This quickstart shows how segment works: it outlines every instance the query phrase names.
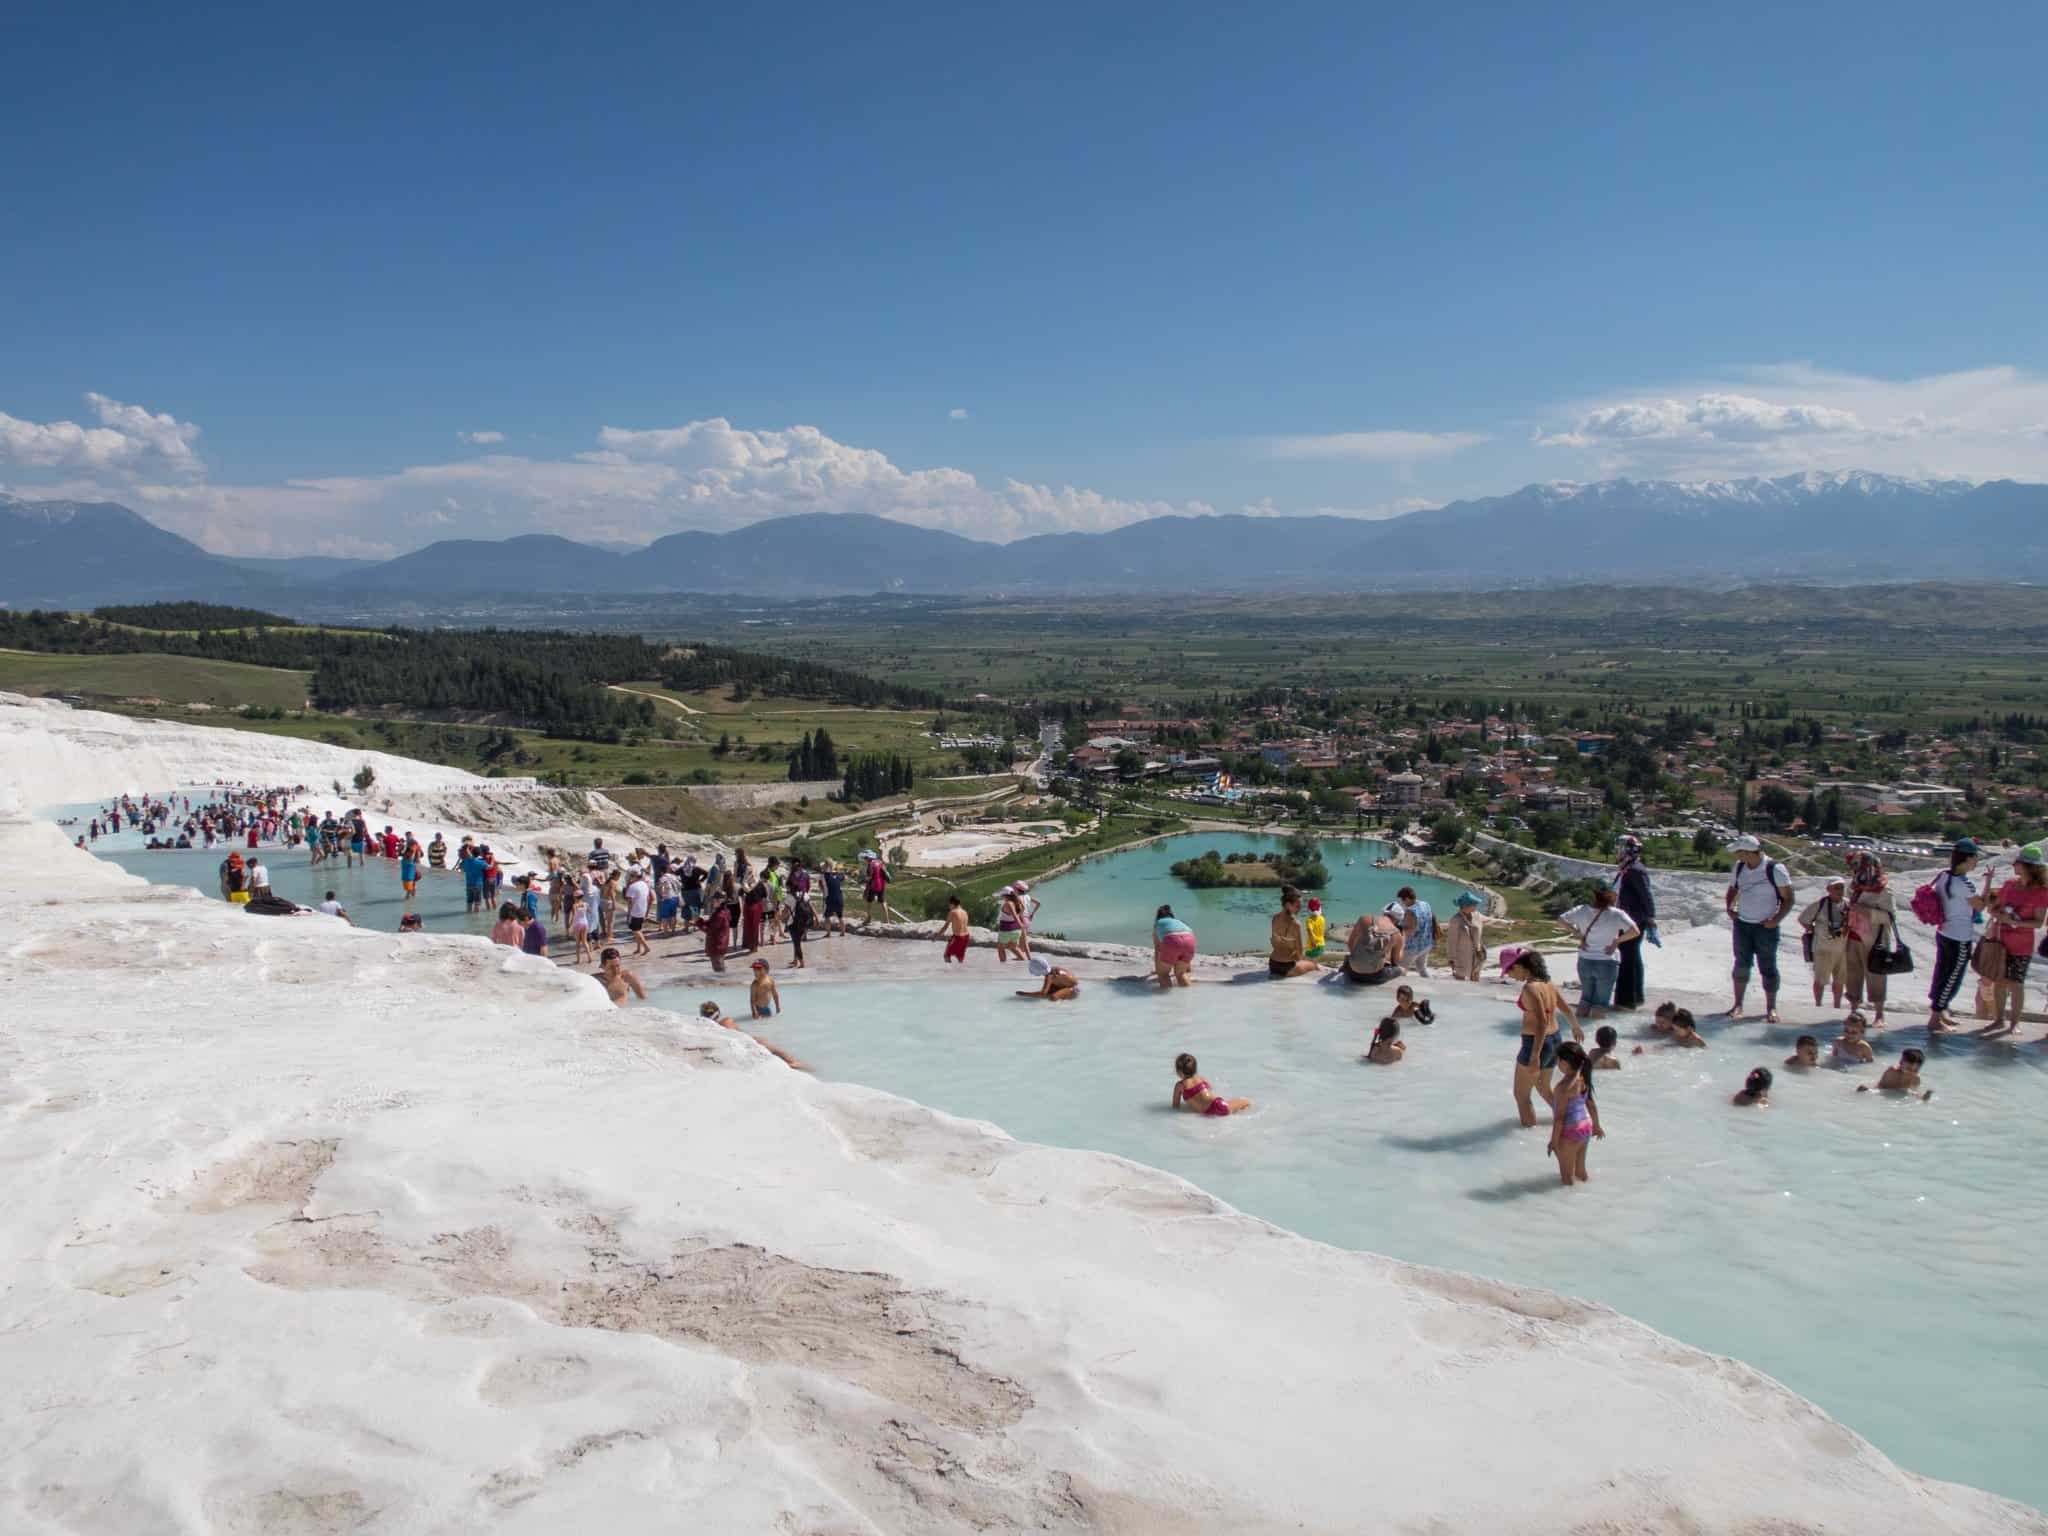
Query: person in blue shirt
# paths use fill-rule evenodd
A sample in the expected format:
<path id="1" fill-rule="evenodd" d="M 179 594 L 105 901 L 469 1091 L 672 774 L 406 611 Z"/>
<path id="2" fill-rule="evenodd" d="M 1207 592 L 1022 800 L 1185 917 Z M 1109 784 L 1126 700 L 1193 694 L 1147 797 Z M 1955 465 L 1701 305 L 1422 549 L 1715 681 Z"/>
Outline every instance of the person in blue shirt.
<path id="1" fill-rule="evenodd" d="M 846 936 L 844 883 L 845 875 L 831 859 L 823 861 L 820 871 L 825 891 L 822 931 L 829 936 L 836 922 L 838 936 Z"/>
<path id="2" fill-rule="evenodd" d="M 1397 891 L 1397 898 L 1385 909 L 1387 914 L 1402 930 L 1404 937 L 1403 968 L 1427 977 L 1427 960 L 1435 943 L 1435 922 L 1433 909 L 1412 887 L 1404 886 Z"/>
<path id="3" fill-rule="evenodd" d="M 473 850 L 458 862 L 465 881 L 466 906 L 468 911 L 474 912 L 482 910 L 484 898 L 484 877 L 487 861 Z"/>

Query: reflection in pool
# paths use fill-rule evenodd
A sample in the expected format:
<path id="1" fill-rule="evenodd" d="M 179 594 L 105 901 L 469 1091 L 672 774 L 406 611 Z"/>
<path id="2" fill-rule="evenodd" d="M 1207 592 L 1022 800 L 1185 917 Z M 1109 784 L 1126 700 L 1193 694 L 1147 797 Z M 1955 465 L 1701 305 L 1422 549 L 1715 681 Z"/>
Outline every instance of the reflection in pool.
<path id="1" fill-rule="evenodd" d="M 1908 1467 L 2048 1505 L 2048 1465 L 2033 1450 L 2048 1381 L 2039 1310 L 2040 1277 L 2048 1271 L 2048 1224 L 2041 1220 L 2043 1053 L 1954 1040 L 1929 1047 L 1930 1104 L 1855 1094 L 1877 1071 L 1780 1071 L 1798 1029 L 1709 1025 L 1710 1049 L 1629 1057 L 1598 1084 L 1606 1137 L 1590 1150 L 1591 1185 L 1561 1190 L 1541 1130 L 1516 1127 L 1508 1082 L 1517 1024 L 1504 986 L 1426 983 L 1440 1022 L 1408 1028 L 1409 1060 L 1389 1069 L 1358 1064 L 1387 994 L 1302 982 L 1207 983 L 1162 996 L 1138 985 L 1090 981 L 1074 1005 L 1018 1002 L 986 956 L 968 979 L 927 985 L 785 986 L 789 1011 L 761 1030 L 830 1076 L 878 1086 L 1041 1142 L 1114 1152 L 1179 1173 L 1249 1212 L 1332 1243 L 1543 1285 L 1606 1302 L 1687 1342 L 1744 1359 L 1821 1404 Z M 1252 1113 L 1216 1121 L 1168 1112 L 1173 1056 L 1188 1049 L 1220 1092 L 1254 1098 Z M 1779 1071 L 1769 1109 L 1734 1111 L 1727 1098 L 1754 1064 Z M 1879 1050 L 1926 1044 L 1921 1031 L 1892 1030 Z M 690 1013 L 705 993 L 680 990 L 657 1000 Z M 744 988 L 724 999 L 744 1019 Z"/>
<path id="2" fill-rule="evenodd" d="M 1195 890 L 1170 873 L 1170 865 L 1213 849 L 1221 854 L 1276 851 L 1285 845 L 1282 836 L 1197 831 L 1091 860 L 1034 888 L 1043 905 L 1035 926 L 1077 940 L 1150 946 L 1150 924 L 1158 905 L 1168 904 L 1197 931 L 1203 952 L 1212 954 L 1265 950 L 1277 896 L 1272 888 Z M 1369 839 L 1324 838 L 1321 851 L 1331 882 L 1318 895 L 1330 917 L 1333 944 L 1359 912 L 1381 910 L 1407 884 L 1434 907 L 1440 922 L 1450 916 L 1462 885 L 1372 865 L 1391 850 L 1387 844 Z"/>

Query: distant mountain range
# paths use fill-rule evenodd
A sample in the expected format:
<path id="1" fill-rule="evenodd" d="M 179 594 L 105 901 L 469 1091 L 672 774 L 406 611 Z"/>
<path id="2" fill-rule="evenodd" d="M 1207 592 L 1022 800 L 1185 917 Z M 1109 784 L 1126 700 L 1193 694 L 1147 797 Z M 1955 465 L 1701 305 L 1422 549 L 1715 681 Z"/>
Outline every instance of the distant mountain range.
<path id="1" fill-rule="evenodd" d="M 1545 484 L 1381 521 L 1325 517 L 1159 517 L 1103 533 L 1043 535 L 1001 546 L 864 514 L 807 514 L 772 519 L 727 533 L 681 532 L 628 552 L 545 535 L 439 542 L 382 563 L 319 557 L 268 560 L 213 555 L 116 504 L 0 498 L 0 601 L 12 607 L 87 607 L 106 602 L 177 598 L 247 602 L 299 612 L 370 610 L 551 595 L 698 593 L 793 597 L 857 594 L 1012 594 L 1494 589 L 1589 582 L 2048 580 L 2048 484 L 1913 480 L 1858 471 L 1698 483 L 1613 481 Z"/>

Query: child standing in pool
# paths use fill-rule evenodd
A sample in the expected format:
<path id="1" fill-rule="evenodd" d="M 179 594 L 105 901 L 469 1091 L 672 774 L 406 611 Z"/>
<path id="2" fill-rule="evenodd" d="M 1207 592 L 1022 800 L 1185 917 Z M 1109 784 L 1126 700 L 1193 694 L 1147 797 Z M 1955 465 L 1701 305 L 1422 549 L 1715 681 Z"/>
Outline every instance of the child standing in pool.
<path id="1" fill-rule="evenodd" d="M 752 962 L 753 978 L 750 987 L 750 1002 L 751 1016 L 755 1019 L 769 1018 L 780 1012 L 781 1005 L 778 989 L 770 974 L 769 963 L 764 959 L 757 959 Z"/>
<path id="2" fill-rule="evenodd" d="M 1311 897 L 1307 902 L 1308 914 L 1304 923 L 1306 942 L 1306 957 L 1312 959 L 1320 959 L 1325 949 L 1327 934 L 1327 919 L 1322 910 L 1320 899 Z"/>
<path id="3" fill-rule="evenodd" d="M 1172 1107 L 1211 1117 L 1221 1117 L 1243 1112 L 1251 1107 L 1251 1101 L 1245 1098 L 1225 1099 L 1213 1092 L 1207 1080 L 1198 1076 L 1198 1061 L 1192 1054 L 1183 1053 L 1176 1057 L 1175 1068 L 1178 1077 L 1172 1093 Z"/>
<path id="4" fill-rule="evenodd" d="M 1585 1161 L 1590 1140 L 1604 1137 L 1594 1096 L 1592 1068 L 1583 1045 L 1574 1040 L 1557 1047 L 1557 1063 L 1563 1074 L 1554 1097 L 1555 1112 L 1548 1151 L 1558 1159 L 1561 1182 L 1568 1187 L 1577 1182 L 1590 1181 Z"/>

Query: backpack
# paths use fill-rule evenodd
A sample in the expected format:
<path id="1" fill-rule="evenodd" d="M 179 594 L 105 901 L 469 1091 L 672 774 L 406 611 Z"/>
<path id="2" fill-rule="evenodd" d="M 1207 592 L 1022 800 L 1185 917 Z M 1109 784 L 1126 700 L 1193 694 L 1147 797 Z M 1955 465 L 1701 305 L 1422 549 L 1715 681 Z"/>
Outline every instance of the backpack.
<path id="1" fill-rule="evenodd" d="M 1917 920 L 1938 928 L 1945 918 L 1945 908 L 1942 893 L 1937 888 L 1937 883 L 1947 881 L 1952 876 L 1944 874 L 1918 888 L 1911 898 L 1910 909 Z"/>
<path id="2" fill-rule="evenodd" d="M 1779 889 L 1777 877 L 1782 867 L 1778 861 L 1766 855 L 1761 867 L 1764 871 L 1767 884 L 1771 889 L 1775 898 Z M 1739 886 L 1741 873 L 1744 867 L 1738 860 L 1731 873 L 1731 879 Z"/>

